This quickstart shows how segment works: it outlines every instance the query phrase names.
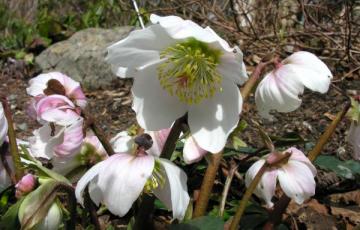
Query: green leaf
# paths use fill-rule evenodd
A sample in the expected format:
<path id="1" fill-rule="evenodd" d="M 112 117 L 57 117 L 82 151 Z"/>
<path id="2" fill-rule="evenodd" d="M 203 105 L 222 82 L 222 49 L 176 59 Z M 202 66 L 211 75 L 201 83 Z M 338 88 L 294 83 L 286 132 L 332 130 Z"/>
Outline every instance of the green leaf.
<path id="1" fill-rule="evenodd" d="M 360 124 L 360 105 L 355 99 L 351 98 L 351 107 L 347 114 L 348 117 L 353 121 L 359 122 Z"/>
<path id="2" fill-rule="evenodd" d="M 56 193 L 59 188 L 60 182 L 53 180 L 47 180 L 45 184 L 40 185 L 37 189 L 27 195 L 21 205 L 19 211 L 19 218 L 21 225 L 22 229 L 26 230 L 27 229 L 32 229 L 36 225 L 42 221 L 47 214 L 49 209 L 53 203 L 56 197 Z"/>
<path id="3" fill-rule="evenodd" d="M 328 170 L 335 172 L 338 176 L 348 179 L 355 179 L 355 175 L 360 173 L 360 163 L 353 160 L 343 161 L 340 160 L 333 156 L 319 156 L 315 161 L 314 163 L 323 169 Z"/>
<path id="4" fill-rule="evenodd" d="M 233 147 L 237 150 L 238 150 L 242 147 L 247 147 L 247 145 L 243 140 L 236 136 L 233 136 L 232 139 Z"/>
<path id="5" fill-rule="evenodd" d="M 18 218 L 18 214 L 20 206 L 22 203 L 24 199 L 20 199 L 13 205 L 9 208 L 5 214 L 1 217 L 0 224 L 0 229 L 4 230 L 8 230 L 19 229 L 20 227 L 19 219 Z"/>
<path id="6" fill-rule="evenodd" d="M 68 179 L 61 175 L 43 166 L 42 166 L 41 162 L 32 157 L 27 149 L 24 145 L 20 145 L 21 150 L 25 157 L 25 159 L 29 160 L 28 165 L 28 167 L 35 170 L 39 172 L 40 175 L 48 176 L 48 177 L 52 178 L 57 181 L 62 182 L 63 182 L 70 185 L 71 183 Z"/>
<path id="7" fill-rule="evenodd" d="M 170 225 L 170 230 L 215 230 L 224 229 L 224 221 L 219 218 L 220 217 L 203 216 L 203 217 L 193 219 L 180 224 L 174 224 Z"/>

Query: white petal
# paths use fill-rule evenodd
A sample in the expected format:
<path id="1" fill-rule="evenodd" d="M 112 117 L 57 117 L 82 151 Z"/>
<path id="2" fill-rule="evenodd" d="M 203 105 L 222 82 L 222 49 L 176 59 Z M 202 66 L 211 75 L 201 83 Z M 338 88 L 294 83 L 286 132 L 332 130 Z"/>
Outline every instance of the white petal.
<path id="1" fill-rule="evenodd" d="M 231 52 L 223 54 L 220 59 L 220 63 L 217 68 L 218 71 L 221 76 L 230 80 L 234 82 L 235 84 L 242 85 L 248 78 L 245 67 L 245 65 L 243 62 L 243 54 L 239 48 L 235 46 L 234 51 L 235 49 L 236 53 Z"/>
<path id="2" fill-rule="evenodd" d="M 254 192 L 256 195 L 264 200 L 269 208 L 270 208 L 274 205 L 273 204 L 271 200 L 275 193 L 277 178 L 277 170 L 268 170 L 268 171 L 264 173 L 261 179 Z M 247 187 L 248 187 L 262 166 L 264 165 L 265 161 L 264 159 L 260 159 L 251 166 L 248 170 L 245 176 L 245 182 Z"/>
<path id="3" fill-rule="evenodd" d="M 112 213 L 121 217 L 127 213 L 131 207 L 134 201 L 138 198 L 142 191 L 146 182 L 151 175 L 154 167 L 154 159 L 151 155 L 139 156 L 135 156 L 128 154 L 115 154 L 107 159 L 106 170 L 103 170 L 99 175 L 97 184 L 103 193 L 103 202 Z"/>
<path id="4" fill-rule="evenodd" d="M 7 120 L 5 116 L 2 104 L 0 104 L 0 145 L 2 145 L 4 141 L 7 136 L 8 126 Z"/>
<path id="5" fill-rule="evenodd" d="M 288 149 L 283 152 L 290 152 L 291 154 L 289 161 L 298 161 L 303 163 L 306 164 L 311 171 L 314 177 L 316 176 L 316 172 L 317 172 L 315 167 L 310 160 L 306 157 L 304 153 L 298 149 L 294 147 L 292 147 Z"/>
<path id="6" fill-rule="evenodd" d="M 110 142 L 113 148 L 116 153 L 123 153 L 130 152 L 134 146 L 134 142 L 133 137 L 129 136 L 127 132 L 128 131 L 123 131 L 121 132 L 120 132 L 114 137 L 110 140 Z"/>
<path id="7" fill-rule="evenodd" d="M 165 159 L 159 159 L 165 173 L 166 179 L 165 183 L 163 187 L 159 186 L 154 190 L 154 194 L 164 203 L 167 208 L 172 210 L 173 214 L 173 218 L 181 220 L 184 218 L 190 199 L 188 194 L 187 183 L 187 175 L 178 167 L 170 161 Z"/>
<path id="8" fill-rule="evenodd" d="M 313 54 L 305 51 L 300 51 L 291 55 L 283 61 L 283 63 L 290 66 L 296 74 L 299 80 L 308 88 L 314 91 L 318 92 L 323 93 L 327 92 L 332 78 L 333 77 L 329 69 L 324 62 L 323 62 Z"/>
<path id="9" fill-rule="evenodd" d="M 304 88 L 301 82 L 298 81 L 296 75 L 288 65 L 284 65 L 278 69 L 267 74 L 258 86 L 256 90 L 255 99 L 257 107 L 259 114 L 265 118 L 272 118 L 269 114 L 269 110 L 276 110 L 280 112 L 289 112 L 293 111 L 299 107 L 301 103 L 301 101 L 298 96 L 298 95 L 303 93 Z"/>
<path id="10" fill-rule="evenodd" d="M 360 161 L 360 124 L 357 124 L 357 122 L 353 121 L 350 127 L 349 132 L 347 138 L 348 142 L 352 144 L 353 148 L 353 155 L 354 159 Z"/>
<path id="11" fill-rule="evenodd" d="M 78 182 L 76 187 L 75 194 L 77 199 L 80 204 L 84 205 L 84 202 L 83 193 L 87 185 L 96 177 L 102 172 L 103 168 L 107 169 L 107 165 L 109 162 L 105 160 L 98 163 L 89 169 L 81 178 Z M 99 201 L 97 200 L 93 201 L 99 206 L 99 202 L 95 202 L 95 201 Z M 90 194 L 91 196 L 91 192 L 89 189 Z"/>
<path id="12" fill-rule="evenodd" d="M 282 189 L 288 197 L 294 199 L 296 203 L 301 204 L 307 199 L 314 195 L 316 186 L 313 173 L 312 172 L 307 165 L 301 162 L 289 160 L 287 164 L 283 165 L 278 171 L 278 177 L 280 185 Z"/>
<path id="13" fill-rule="evenodd" d="M 196 143 L 195 139 L 191 136 L 189 136 L 185 141 L 183 152 L 184 161 L 188 164 L 190 164 L 199 161 L 206 155 L 207 151 L 203 149 Z"/>
<path id="14" fill-rule="evenodd" d="M 140 71 L 139 70 L 134 81 L 132 91 L 134 98 L 132 109 L 136 112 L 137 121 L 141 127 L 149 131 L 155 131 L 171 127 L 172 123 L 178 118 L 182 116 L 186 113 L 186 107 L 184 103 L 180 102 L 176 96 L 172 96 L 164 89 L 160 85 L 157 75 L 157 65 L 152 65 Z"/>
<path id="15" fill-rule="evenodd" d="M 40 128 L 36 130 L 33 131 L 33 136 L 29 138 L 29 145 L 31 153 L 34 157 L 42 157 L 47 159 L 51 159 L 54 155 L 54 148 L 58 145 L 62 143 L 64 139 L 64 134 L 65 128 L 63 127 L 56 126 L 54 136 L 51 136 L 52 132 L 52 130 L 50 124 L 45 124 Z"/>
<path id="16" fill-rule="evenodd" d="M 152 23 L 159 23 L 173 39 L 182 41 L 190 38 L 194 38 L 199 41 L 207 43 L 212 47 L 216 49 L 219 49 L 225 52 L 231 52 L 234 50 L 229 47 L 228 43 L 217 35 L 210 27 L 203 28 L 190 20 L 184 20 L 179 17 L 175 16 L 165 16 L 163 17 L 153 14 L 149 17 Z"/>
<path id="17" fill-rule="evenodd" d="M 237 125 L 242 108 L 242 99 L 238 87 L 233 82 L 223 79 L 222 91 L 217 93 L 211 98 L 203 100 L 204 101 L 197 105 L 190 106 L 188 114 L 188 121 L 191 133 L 191 134 L 201 148 L 212 153 L 217 153 L 223 149 L 229 135 Z"/>
<path id="18" fill-rule="evenodd" d="M 163 50 L 168 46 L 175 42 L 160 25 L 152 25 L 144 29 L 132 31 L 126 38 L 108 47 L 108 54 L 105 60 L 112 65 L 112 69 L 115 74 L 120 77 L 124 78 L 133 77 L 134 72 L 139 68 L 149 64 L 160 60 L 159 52 Z"/>

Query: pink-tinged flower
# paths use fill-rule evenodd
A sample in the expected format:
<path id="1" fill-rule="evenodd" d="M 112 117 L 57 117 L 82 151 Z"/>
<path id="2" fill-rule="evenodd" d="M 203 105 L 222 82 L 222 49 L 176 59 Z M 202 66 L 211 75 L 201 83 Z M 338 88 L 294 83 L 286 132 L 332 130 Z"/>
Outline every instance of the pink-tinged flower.
<path id="1" fill-rule="evenodd" d="M 7 136 L 8 126 L 7 120 L 5 116 L 3 107 L 1 103 L 0 104 L 0 146 L 2 145 Z"/>
<path id="2" fill-rule="evenodd" d="M 354 121 L 351 124 L 347 139 L 348 139 L 348 141 L 353 147 L 353 158 L 356 160 L 360 161 L 360 125 L 358 122 Z"/>
<path id="3" fill-rule="evenodd" d="M 30 80 L 30 86 L 26 89 L 28 94 L 34 97 L 41 95 L 49 95 L 43 90 L 49 89 L 49 84 L 48 86 L 49 81 L 53 79 L 58 81 L 62 85 L 62 89 L 54 89 L 54 94 L 60 94 L 67 97 L 71 100 L 75 102 L 76 105 L 82 108 L 86 107 L 86 98 L 81 88 L 80 84 L 69 77 L 59 72 L 51 72 L 49 73 L 41 74 L 34 78 Z"/>
<path id="4" fill-rule="evenodd" d="M 273 118 L 269 113 L 272 110 L 276 110 L 279 112 L 290 112 L 296 110 L 301 104 L 301 100 L 298 96 L 303 93 L 305 87 L 309 88 L 310 90 L 322 93 L 326 93 L 328 90 L 332 76 L 331 72 L 325 64 L 313 54 L 305 51 L 300 51 L 291 55 L 278 64 L 276 69 L 267 74 L 256 89 L 255 99 L 258 110 L 261 116 L 265 118 Z"/>
<path id="5" fill-rule="evenodd" d="M 136 117 L 140 126 L 146 130 L 157 131 L 171 127 L 172 123 L 187 113 L 191 134 L 201 148 L 214 153 L 219 152 L 225 145 L 229 135 L 237 125 L 242 108 L 242 99 L 237 85 L 244 83 L 247 79 L 242 53 L 238 47 L 230 47 L 228 43 L 217 35 L 210 27 L 203 28 L 190 20 L 184 20 L 176 16 L 161 17 L 153 14 L 149 17 L 153 24 L 144 29 L 131 32 L 128 37 L 108 47 L 108 53 L 107 60 L 112 66 L 114 73 L 121 77 L 134 77 L 132 92 L 134 99 L 132 108 L 136 113 Z"/>
<path id="6" fill-rule="evenodd" d="M 162 159 L 149 153 L 141 146 L 137 148 L 134 143 L 134 139 L 125 139 L 124 133 L 112 143 L 121 145 L 120 148 L 125 150 L 125 146 L 132 146 L 124 152 L 113 155 L 92 167 L 79 181 L 76 188 L 76 196 L 79 202 L 83 205 L 83 192 L 87 185 L 89 185 L 89 193 L 92 200 L 98 205 L 102 203 L 106 205 L 110 212 L 119 216 L 123 216 L 126 214 L 142 192 L 153 192 L 165 205 L 165 206 L 173 211 L 173 217 L 179 219 L 183 219 L 190 199 L 187 190 L 186 182 L 187 178 L 186 174 L 169 160 Z M 126 141 L 131 143 L 120 143 L 120 140 Z"/>
<path id="7" fill-rule="evenodd" d="M 12 184 L 11 179 L 7 171 L 4 166 L 2 161 L 0 161 L 0 192 L 1 192 Z M 6 154 L 5 157 L 5 159 L 7 163 L 10 168 L 11 171 L 14 172 L 14 168 L 12 158 L 10 154 Z"/>
<path id="8" fill-rule="evenodd" d="M 34 136 L 29 138 L 29 142 L 31 153 L 36 157 L 42 157 L 48 159 L 55 157 L 65 158 L 68 157 L 72 157 L 74 154 L 79 153 L 83 140 L 83 118 L 80 118 L 71 125 L 65 126 L 51 125 L 49 122 L 33 132 Z"/>
<path id="9" fill-rule="evenodd" d="M 83 146 L 87 144 L 91 145 L 95 150 L 96 154 L 97 155 L 101 157 L 107 158 L 106 157 L 108 156 L 106 151 L 103 146 L 99 140 L 97 136 L 93 135 L 88 135 L 84 138 L 83 142 Z"/>
<path id="10" fill-rule="evenodd" d="M 80 108 L 75 106 L 71 100 L 64 96 L 55 94 L 53 95 L 42 97 L 35 105 L 37 120 L 43 123 L 46 122 L 52 122 L 58 125 L 66 126 L 71 124 L 78 120 L 80 116 L 81 112 Z"/>
<path id="11" fill-rule="evenodd" d="M 27 173 L 29 174 L 24 175 L 19 182 L 15 185 L 16 191 L 15 195 L 18 199 L 24 195 L 34 190 L 37 182 L 35 176 L 31 174 Z"/>
<path id="12" fill-rule="evenodd" d="M 288 151 L 291 155 L 287 162 L 283 163 L 279 166 L 268 169 L 263 175 L 254 192 L 259 197 L 265 200 L 268 207 L 274 206 L 271 200 L 275 193 L 276 185 L 278 179 L 281 188 L 287 196 L 295 200 L 296 203 L 301 204 L 307 199 L 314 195 L 316 186 L 314 178 L 316 174 L 316 169 L 306 156 L 299 150 L 293 147 L 283 152 L 283 154 Z M 249 186 L 256 174 L 265 163 L 267 159 L 260 159 L 250 167 L 245 176 L 245 180 L 246 186 Z M 267 157 L 273 158 L 272 154 L 279 154 L 277 153 L 272 153 Z"/>

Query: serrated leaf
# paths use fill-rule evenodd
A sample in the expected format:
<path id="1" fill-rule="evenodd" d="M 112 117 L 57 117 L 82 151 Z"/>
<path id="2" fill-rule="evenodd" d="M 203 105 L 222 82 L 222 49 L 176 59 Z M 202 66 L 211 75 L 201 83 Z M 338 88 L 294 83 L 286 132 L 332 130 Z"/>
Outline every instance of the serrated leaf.
<path id="1" fill-rule="evenodd" d="M 22 203 L 24 199 L 19 199 L 14 205 L 10 206 L 10 207 L 5 214 L 1 217 L 0 224 L 0 229 L 4 230 L 8 230 L 19 229 L 20 225 L 18 217 L 18 214 L 20 206 Z"/>
<path id="2" fill-rule="evenodd" d="M 180 224 L 174 224 L 170 225 L 169 229 L 172 230 L 215 230 L 224 229 L 224 221 L 219 218 L 220 217 L 203 216 L 203 217 L 193 219 Z"/>
<path id="3" fill-rule="evenodd" d="M 53 203 L 56 197 L 56 193 L 59 188 L 60 182 L 53 180 L 48 180 L 47 182 L 41 185 L 35 190 L 27 195 L 21 205 L 19 211 L 19 218 L 21 225 L 21 229 L 26 230 L 31 229 L 41 221 L 47 214 L 49 209 Z"/>
<path id="4" fill-rule="evenodd" d="M 356 174 L 360 174 L 360 163 L 353 160 L 343 161 L 340 160 L 333 156 L 319 156 L 315 161 L 314 163 L 323 169 L 328 170 L 335 172 L 338 176 L 348 179 L 354 179 Z"/>

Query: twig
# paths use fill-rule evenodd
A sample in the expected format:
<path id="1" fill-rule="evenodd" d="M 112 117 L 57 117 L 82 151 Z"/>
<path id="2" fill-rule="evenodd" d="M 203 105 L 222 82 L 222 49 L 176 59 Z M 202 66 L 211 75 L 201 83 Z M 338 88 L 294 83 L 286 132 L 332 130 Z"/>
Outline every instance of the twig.
<path id="1" fill-rule="evenodd" d="M 82 110 L 82 116 L 83 116 L 85 120 L 93 131 L 95 135 L 96 135 L 106 151 L 108 155 L 114 155 L 115 153 L 103 130 L 96 124 L 94 119 L 86 110 Z"/>
<path id="2" fill-rule="evenodd" d="M 219 216 L 221 217 L 223 216 L 226 203 L 226 201 L 231 184 L 231 183 L 236 172 L 238 167 L 239 166 L 234 164 L 236 163 L 232 162 L 230 164 L 230 169 L 228 172 L 228 174 L 225 183 L 222 195 L 222 197 L 219 210 Z"/>
<path id="3" fill-rule="evenodd" d="M 10 154 L 11 152 L 13 163 L 14 161 L 15 175 L 16 181 L 20 180 L 24 174 L 24 170 L 21 164 L 20 156 L 19 153 L 17 145 L 16 136 L 14 128 L 13 123 L 10 106 L 9 105 L 6 98 L 7 97 L 1 96 L 1 100 L 3 107 L 5 116 L 7 120 L 8 124 L 8 134 L 10 149 Z"/>

